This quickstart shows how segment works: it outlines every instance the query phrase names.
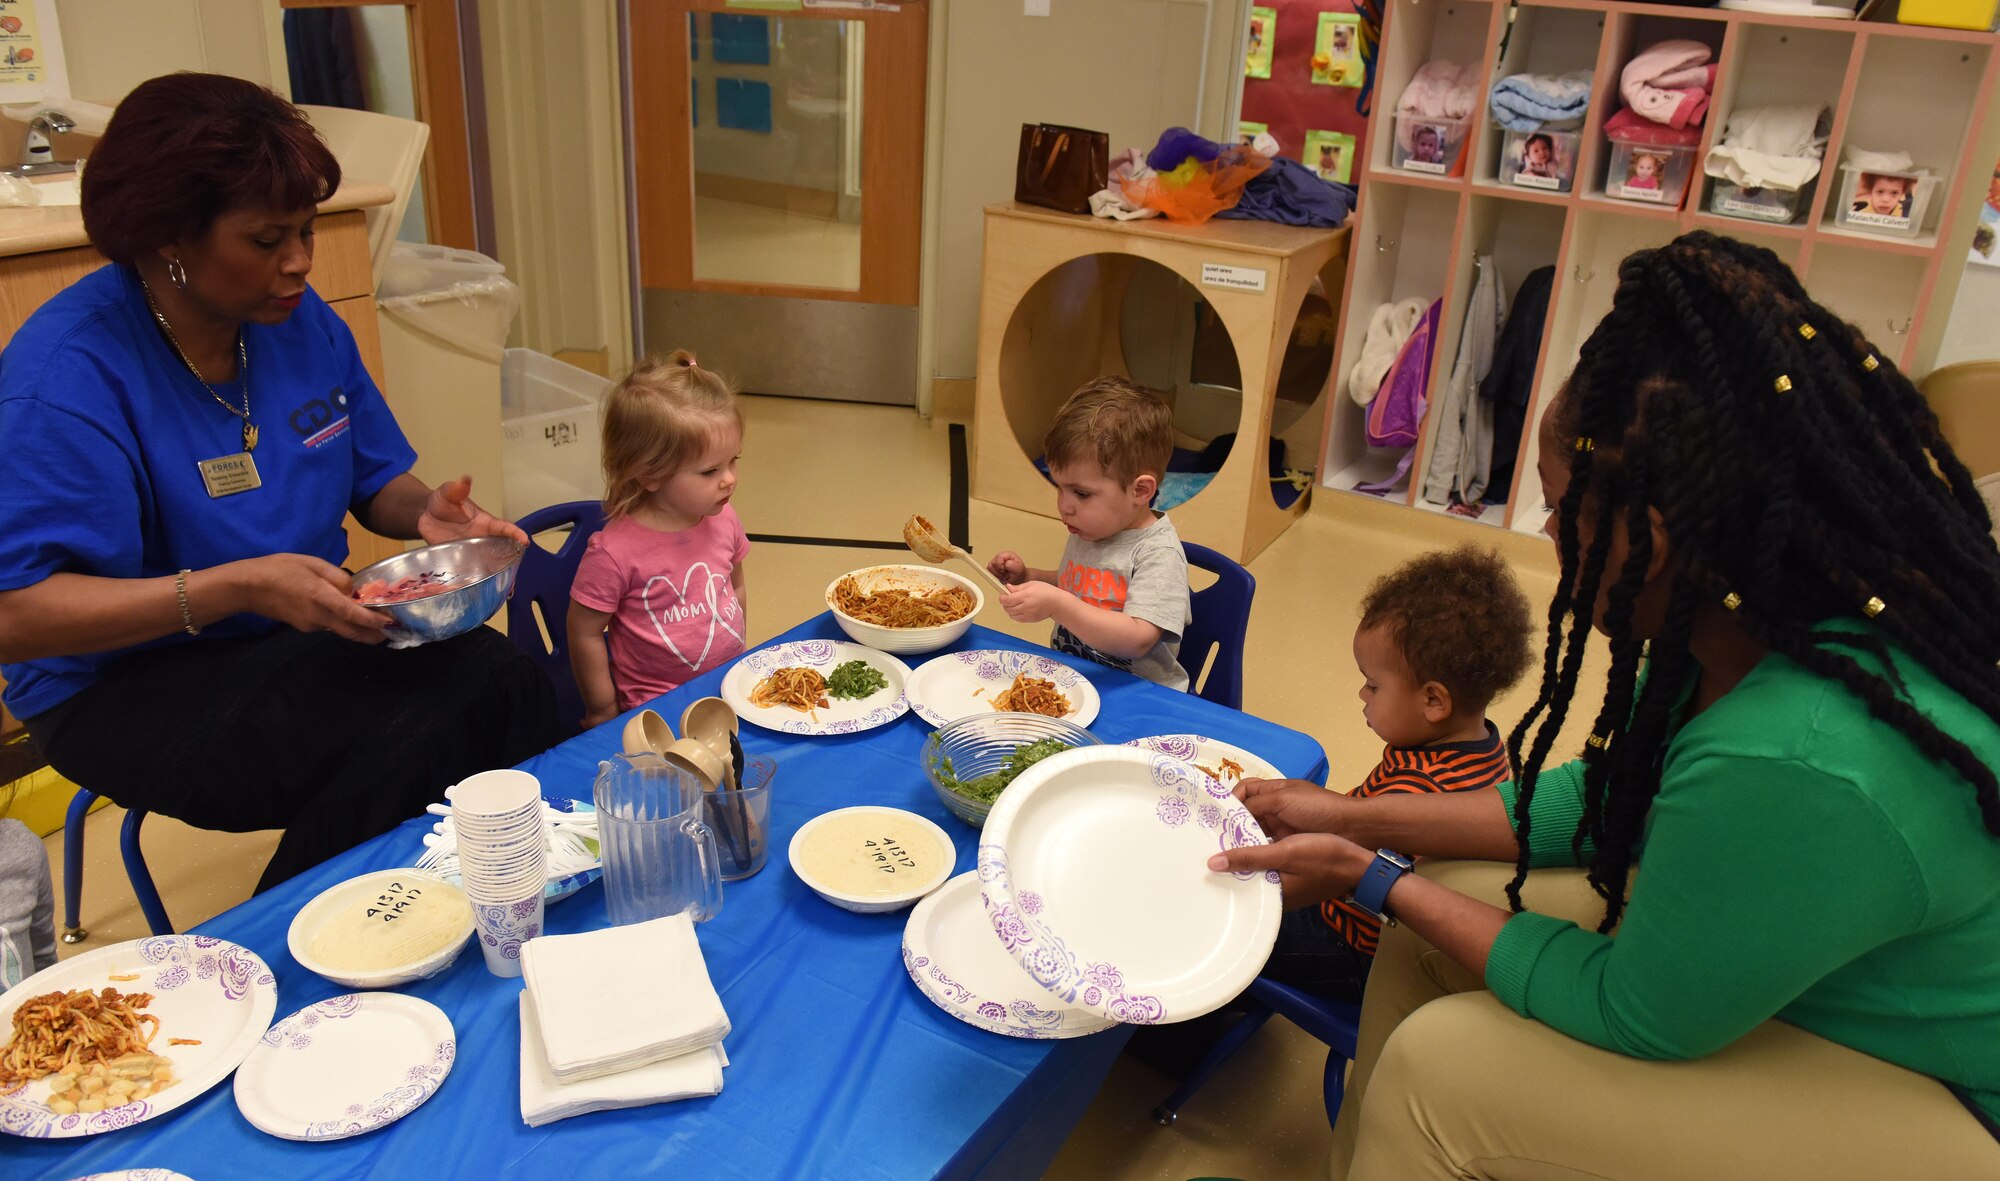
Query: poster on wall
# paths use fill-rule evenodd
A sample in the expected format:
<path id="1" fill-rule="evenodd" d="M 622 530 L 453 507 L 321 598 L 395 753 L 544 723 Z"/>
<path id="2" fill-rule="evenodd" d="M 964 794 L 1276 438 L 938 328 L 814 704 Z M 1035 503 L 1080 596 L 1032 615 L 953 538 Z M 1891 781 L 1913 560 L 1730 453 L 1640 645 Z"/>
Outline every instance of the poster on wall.
<path id="1" fill-rule="evenodd" d="M 0 104 L 69 98 L 56 17 L 51 0 L 0 0 Z"/>
<path id="2" fill-rule="evenodd" d="M 1251 146 L 1257 137 L 1268 133 L 1268 125 L 1263 122 L 1245 121 L 1238 122 L 1237 137 L 1239 143 L 1245 146 Z"/>
<path id="3" fill-rule="evenodd" d="M 1353 12 L 1324 12 L 1319 15 L 1317 31 L 1311 63 L 1313 84 L 1360 88 L 1366 72 L 1360 53 L 1360 19 Z"/>
<path id="4" fill-rule="evenodd" d="M 1277 12 L 1274 8 L 1252 7 L 1251 12 L 1245 74 L 1249 79 L 1270 79 L 1276 40 Z"/>
<path id="5" fill-rule="evenodd" d="M 2000 267 L 2000 164 L 1996 164 L 1985 201 L 1981 205 L 1968 257 L 1969 262 L 1983 265 Z"/>
<path id="6" fill-rule="evenodd" d="M 1353 158 L 1355 154 L 1355 137 L 1349 134 L 1323 130 L 1308 130 L 1305 134 L 1305 148 L 1302 162 L 1324 180 L 1351 183 Z"/>

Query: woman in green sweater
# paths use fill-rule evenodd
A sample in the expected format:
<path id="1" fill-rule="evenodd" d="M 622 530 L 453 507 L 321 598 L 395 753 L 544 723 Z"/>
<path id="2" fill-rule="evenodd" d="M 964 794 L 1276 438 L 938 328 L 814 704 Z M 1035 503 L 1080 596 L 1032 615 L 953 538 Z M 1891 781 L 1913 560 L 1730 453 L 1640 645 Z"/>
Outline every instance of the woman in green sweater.
<path id="1" fill-rule="evenodd" d="M 1511 737 L 1517 780 L 1494 791 L 1354 800 L 1298 782 L 1250 782 L 1242 792 L 1276 843 L 1216 856 L 1213 869 L 1279 869 L 1290 906 L 1349 896 L 1401 924 L 1386 931 L 1364 1002 L 1360 1046 L 1330 1165 L 1333 1178 L 2000 1177 L 2000 563 L 1983 503 L 1914 386 L 1850 326 L 1812 300 L 1771 252 L 1697 232 L 1624 261 L 1614 302 L 1540 429 L 1538 467 L 1562 564 L 1540 697 Z M 1593 627 L 1611 642 L 1607 689 L 1579 761 L 1548 767 Z M 1391 851 L 1440 859 L 1415 874 Z"/>

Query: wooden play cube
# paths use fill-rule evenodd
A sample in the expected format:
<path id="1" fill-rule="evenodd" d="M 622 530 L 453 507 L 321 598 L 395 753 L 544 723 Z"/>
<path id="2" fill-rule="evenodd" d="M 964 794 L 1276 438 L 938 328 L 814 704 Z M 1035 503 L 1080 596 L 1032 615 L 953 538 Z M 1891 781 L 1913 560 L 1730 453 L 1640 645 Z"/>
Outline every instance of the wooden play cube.
<path id="1" fill-rule="evenodd" d="M 1034 464 L 1043 437 L 1061 403 L 1084 382 L 1105 374 L 1132 376 L 1122 335 L 1126 298 L 1142 259 L 1163 267 L 1197 291 L 1221 322 L 1235 351 L 1241 391 L 1235 444 L 1207 487 L 1170 512 L 1180 536 L 1246 562 L 1276 538 L 1306 507 L 1309 493 L 1280 508 L 1267 465 L 1267 441 L 1273 437 L 1279 375 L 1303 303 L 1316 277 L 1336 305 L 1343 287 L 1348 232 L 1226 219 L 1188 227 L 1159 219 L 1123 222 L 1006 203 L 986 207 L 972 479 L 973 496 L 1047 516 L 1056 516 L 1054 488 Z M 1315 458 L 1326 397 L 1322 382 L 1309 409 L 1274 430 L 1304 467 Z"/>

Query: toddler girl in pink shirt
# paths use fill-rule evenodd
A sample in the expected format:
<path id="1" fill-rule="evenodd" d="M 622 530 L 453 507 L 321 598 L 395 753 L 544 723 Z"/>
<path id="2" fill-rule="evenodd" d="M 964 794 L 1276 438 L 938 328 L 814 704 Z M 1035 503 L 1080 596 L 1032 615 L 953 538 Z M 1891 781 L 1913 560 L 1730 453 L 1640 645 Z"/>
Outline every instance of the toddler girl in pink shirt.
<path id="1" fill-rule="evenodd" d="M 729 383 L 681 349 L 664 361 L 645 359 L 609 393 L 603 408 L 602 447 L 607 525 L 590 539 L 573 584 L 567 631 L 572 669 L 586 709 L 584 727 L 595 726 L 732 659 L 745 649 L 745 588 L 742 564 L 750 546 L 731 501 L 744 426 Z"/>

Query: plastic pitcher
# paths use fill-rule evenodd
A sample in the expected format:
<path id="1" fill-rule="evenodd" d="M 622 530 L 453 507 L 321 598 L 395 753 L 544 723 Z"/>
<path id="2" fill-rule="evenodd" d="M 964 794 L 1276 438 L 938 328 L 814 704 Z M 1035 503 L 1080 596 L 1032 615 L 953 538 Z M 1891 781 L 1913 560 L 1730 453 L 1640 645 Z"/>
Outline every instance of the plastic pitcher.
<path id="1" fill-rule="evenodd" d="M 624 925 L 687 912 L 695 923 L 712 918 L 721 909 L 721 863 L 714 834 L 703 819 L 703 785 L 698 777 L 650 753 L 620 754 L 600 763 L 593 790 L 599 824 L 607 907 L 612 925 Z"/>

